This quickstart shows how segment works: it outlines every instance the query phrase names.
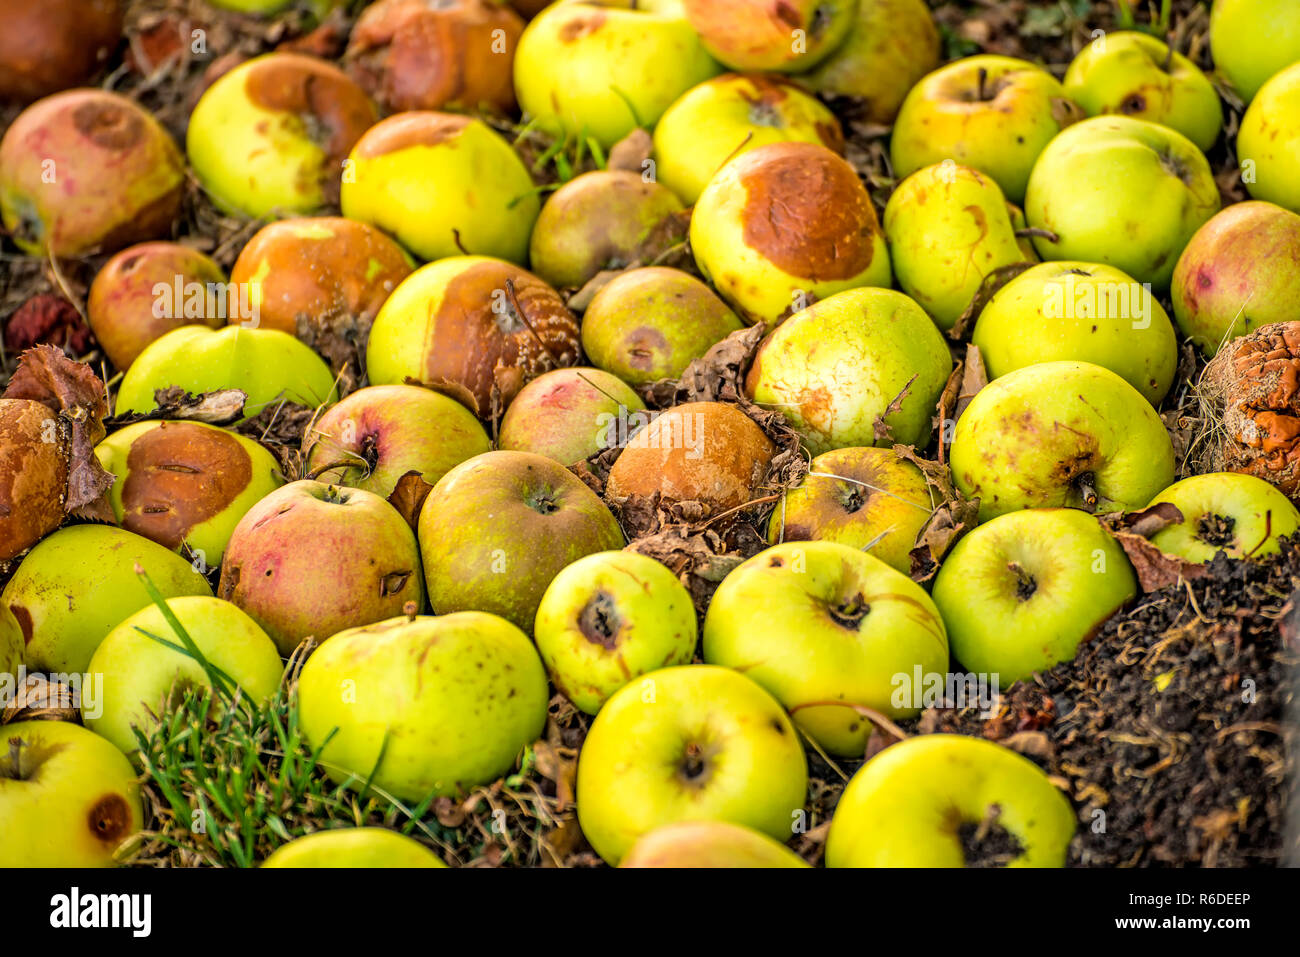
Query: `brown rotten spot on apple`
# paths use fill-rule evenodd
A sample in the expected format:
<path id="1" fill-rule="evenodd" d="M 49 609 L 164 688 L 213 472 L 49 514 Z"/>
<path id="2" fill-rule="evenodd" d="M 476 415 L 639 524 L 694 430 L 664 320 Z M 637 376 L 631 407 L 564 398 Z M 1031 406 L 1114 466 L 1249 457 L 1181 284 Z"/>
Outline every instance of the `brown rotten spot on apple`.
<path id="1" fill-rule="evenodd" d="M 779 105 L 787 99 L 792 91 L 797 94 L 806 95 L 806 91 L 793 81 L 783 76 L 757 73 L 742 74 L 753 90 L 753 95 L 738 87 L 738 95 L 750 105 L 749 120 L 755 125 L 782 129 L 783 123 Z M 826 147 L 842 155 L 844 151 L 844 137 L 838 122 L 817 122 L 815 128 L 819 137 Z"/>
<path id="2" fill-rule="evenodd" d="M 113 793 L 105 795 L 96 801 L 87 814 L 87 826 L 93 836 L 98 840 L 109 846 L 116 846 L 131 830 L 131 811 L 128 803 L 122 795 Z"/>
<path id="3" fill-rule="evenodd" d="M 374 127 L 357 150 L 360 158 L 373 158 L 415 146 L 438 146 L 454 138 L 472 122 L 472 118 L 464 115 L 418 111 L 391 117 Z"/>

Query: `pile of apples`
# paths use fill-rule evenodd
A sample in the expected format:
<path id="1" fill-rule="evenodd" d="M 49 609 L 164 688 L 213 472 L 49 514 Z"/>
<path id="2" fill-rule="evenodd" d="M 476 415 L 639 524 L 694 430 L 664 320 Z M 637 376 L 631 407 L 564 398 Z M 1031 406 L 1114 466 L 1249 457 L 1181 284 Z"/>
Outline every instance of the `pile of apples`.
<path id="1" fill-rule="evenodd" d="M 974 673 L 1008 685 L 1062 661 L 1141 591 L 1133 565 L 1099 516 L 1165 506 L 1153 546 L 1184 563 L 1267 555 L 1300 526 L 1295 505 L 1256 470 L 1176 477 L 1175 452 L 1163 418 L 1185 340 L 1207 355 L 1295 315 L 1300 286 L 1300 4 L 1286 0 L 1215 0 L 1209 37 L 1219 76 L 1248 105 L 1232 141 L 1251 200 L 1225 208 L 1205 154 L 1224 137 L 1223 104 L 1210 77 L 1159 39 L 1137 31 L 1096 35 L 1063 73 L 1007 56 L 975 55 L 941 65 L 939 33 L 923 0 L 566 0 L 541 8 L 476 0 L 379 0 L 361 11 L 340 62 L 275 51 L 224 71 L 196 99 L 182 150 L 154 117 L 122 94 L 83 86 L 111 62 L 123 28 L 121 2 L 0 2 L 0 98 L 29 103 L 0 139 L 0 214 L 10 240 L 27 255 L 95 263 L 85 314 L 106 359 L 112 414 L 92 451 L 109 484 L 99 524 L 63 521 L 77 461 L 70 413 L 13 391 L 0 401 L 0 545 L 11 572 L 0 598 L 0 702 L 28 672 L 82 677 L 81 724 L 21 720 L 0 730 L 0 865 L 106 865 L 143 825 L 133 726 L 147 726 L 180 686 L 210 687 L 211 670 L 170 641 L 174 617 L 207 660 L 256 702 L 276 694 L 290 656 L 314 638 L 296 686 L 297 716 L 327 775 L 411 801 L 462 795 L 507 773 L 543 731 L 555 692 L 594 718 L 578 758 L 576 811 L 587 841 L 606 862 L 631 866 L 805 866 L 785 843 L 806 828 L 807 745 L 835 758 L 868 759 L 847 787 L 828 826 L 828 866 L 963 865 L 966 832 L 996 820 L 1014 842 L 1013 865 L 1062 866 L 1076 825 L 1071 803 L 1034 763 L 994 743 L 956 735 L 914 735 L 877 753 L 871 738 L 921 710 L 899 679 Z M 681 577 L 628 540 L 629 515 L 663 507 L 694 528 L 740 515 L 766 534 L 769 548 L 729 563 L 702 613 Z M 275 866 L 442 866 L 429 850 L 382 828 L 311 834 L 275 852 Z M 733 395 L 664 407 L 654 387 L 758 326 L 763 336 Z M 177 233 L 188 178 L 228 217 L 265 221 L 226 270 Z M 882 211 L 845 156 L 845 132 L 827 103 L 847 100 L 869 122 L 889 125 L 893 189 Z M 293 470 L 234 425 L 289 403 L 313 409 Z M 194 396 L 238 389 L 245 403 L 224 425 L 149 416 L 174 386 Z M 557 144 L 547 157 L 601 167 L 546 186 L 505 133 L 514 119 Z M 794 429 L 810 467 L 796 483 L 779 482 L 780 427 Z M 956 503 L 971 516 L 935 553 L 933 523 Z M 269 16 L 281 0 L 223 0 L 214 6 Z M 940 560 L 937 575 L 912 577 L 919 540 Z M 314 347 L 327 335 L 352 343 L 355 363 Z M 989 384 L 963 391 L 961 371 L 983 364 Z"/>

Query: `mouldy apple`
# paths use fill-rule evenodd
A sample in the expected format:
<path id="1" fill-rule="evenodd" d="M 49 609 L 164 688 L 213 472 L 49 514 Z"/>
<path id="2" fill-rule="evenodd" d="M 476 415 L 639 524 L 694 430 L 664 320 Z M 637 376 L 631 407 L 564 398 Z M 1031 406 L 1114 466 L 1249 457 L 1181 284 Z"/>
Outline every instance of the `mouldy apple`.
<path id="1" fill-rule="evenodd" d="M 593 723 L 578 757 L 577 800 L 579 824 L 594 849 L 608 864 L 618 865 L 642 836 L 662 826 L 687 821 L 716 820 L 746 826 L 781 841 L 790 837 L 807 792 L 807 763 L 795 730 L 781 705 L 759 685 L 734 670 L 704 665 L 690 665 L 653 671 L 624 686 L 607 701 Z"/>
<path id="2" fill-rule="evenodd" d="M 1247 190 L 1253 198 L 1275 203 L 1295 213 L 1300 213 L 1300 88 L 1300 61 L 1278 73 L 1261 87 L 1242 119 L 1237 139 L 1237 152 Z"/>
<path id="3" fill-rule="evenodd" d="M 593 364 L 634 386 L 680 376 L 692 360 L 703 356 L 711 346 L 745 326 L 705 283 L 684 272 L 666 267 L 646 267 L 625 271 L 600 288 L 586 308 L 581 322 L 582 350 Z"/>
<path id="4" fill-rule="evenodd" d="M 480 256 L 455 256 L 425 265 L 400 284 L 377 315 L 367 345 L 367 367 L 371 384 L 418 383 L 453 395 L 483 420 L 494 419 L 512 401 L 524 384 L 541 373 L 557 367 L 577 365 L 579 357 L 579 325 L 557 292 L 532 274 L 505 261 Z"/>
<path id="5" fill-rule="evenodd" d="M 983 739 L 949 734 L 924 734 L 896 743 L 871 759 L 852 777 L 835 810 L 826 845 L 826 867 L 962 867 L 977 863 L 988 865 L 979 835 L 985 832 L 1014 848 L 1006 867 L 1063 867 L 1076 820 L 1069 801 L 1038 766 L 1010 749 Z"/>
<path id="6" fill-rule="evenodd" d="M 334 400 L 335 379 L 324 361 L 310 348 L 288 334 L 273 330 L 229 326 L 216 330 L 201 326 L 184 326 L 167 333 L 146 347 L 122 378 L 116 397 L 115 414 L 152 411 L 156 407 L 155 390 L 176 386 L 196 395 L 221 389 L 241 389 L 247 396 L 243 410 L 247 418 L 258 414 L 267 407 L 285 401 L 314 408 Z"/>
<path id="7" fill-rule="evenodd" d="M 0 601 L 15 615 L 26 641 L 27 666 L 34 670 L 67 673 L 85 673 L 94 650 L 109 631 L 127 617 L 150 603 L 150 597 L 133 569 L 139 564 L 165 598 L 212 595 L 206 579 L 188 562 L 175 553 L 139 535 L 108 525 L 89 524 L 65 527 L 45 538 L 26 556 L 0 595 Z"/>
<path id="8" fill-rule="evenodd" d="M 906 295 L 887 289 L 856 289 L 829 297 L 792 316 L 764 340 L 747 375 L 744 390 L 758 404 L 781 412 L 815 455 L 837 448 L 901 443 L 922 447 L 928 443 L 932 413 L 953 366 L 945 339 L 924 311 Z"/>
<path id="9" fill-rule="evenodd" d="M 697 633 L 696 613 L 690 594 L 674 573 L 655 559 L 632 551 L 605 551 L 586 556 L 563 569 L 548 586 L 538 608 L 534 628 L 534 640 L 556 688 L 587 714 L 596 714 L 613 693 L 642 674 L 663 667 L 689 664 L 695 652 Z"/>
<path id="10" fill-rule="evenodd" d="M 959 59 L 932 72 L 913 87 L 902 104 L 891 136 L 890 149 L 895 176 L 906 176 L 923 167 L 949 159 L 992 176 L 1012 203 L 1022 202 L 1032 166 L 1049 141 L 1085 114 L 1067 95 L 1059 82 L 1047 71 L 1027 61 L 1004 56 L 982 55 Z"/>
<path id="11" fill-rule="evenodd" d="M 931 595 L 946 624 L 953 656 L 968 671 L 997 677 L 1002 688 L 1061 662 L 1072 660 L 1079 645 L 1093 635 L 1108 618 L 1138 594 L 1138 583 L 1124 551 L 1093 516 L 1074 508 L 1024 509 L 996 517 L 962 537 L 943 560 Z"/>
<path id="12" fill-rule="evenodd" d="M 437 615 L 469 610 L 493 612 L 531 633 L 536 609 L 548 585 L 561 570 L 586 554 L 624 547 L 625 541 L 617 521 L 594 492 L 554 460 L 527 452 L 497 451 L 484 453 L 458 465 L 440 479 L 423 502 L 418 523 L 418 534 L 430 604 Z"/>
<path id="13" fill-rule="evenodd" d="M 809 473 L 798 487 L 787 490 L 773 511 L 768 526 L 768 542 L 774 544 L 792 541 L 815 540 L 837 542 L 868 553 L 904 574 L 910 574 L 910 554 L 919 533 L 933 511 L 932 494 L 922 470 L 890 449 L 853 447 L 829 451 L 812 459 Z"/>
<path id="14" fill-rule="evenodd" d="M 920 708 L 894 706 L 896 675 L 947 673 L 948 645 L 944 622 L 930 597 L 906 576 L 861 550 L 825 540 L 779 544 L 754 556 L 726 575 L 711 600 L 703 629 L 703 657 L 708 663 L 736 669 L 767 689 L 788 710 L 796 724 L 829 753 L 846 757 L 863 755 L 874 725 L 855 705 L 895 717 L 914 717 Z"/>
<path id="15" fill-rule="evenodd" d="M 747 322 L 774 325 L 812 300 L 859 286 L 889 286 L 890 266 L 885 241 L 867 191 L 848 162 L 823 146 L 805 143 L 775 143 L 753 149 L 726 164 L 708 184 L 693 210 L 689 238 L 697 267 Z"/>
<path id="16" fill-rule="evenodd" d="M 121 40 L 125 5 L 121 0 L 53 0 L 34 4 L 26 0 L 0 0 L 0 21 L 6 25 L 0 36 L 0 100 L 26 102 L 86 83 L 105 65 Z"/>
<path id="17" fill-rule="evenodd" d="M 476 417 L 457 401 L 425 388 L 405 385 L 386 385 L 361 388 L 324 412 L 305 432 L 303 443 L 308 475 L 322 481 L 356 487 L 388 498 L 406 472 L 417 471 L 430 486 L 457 464 L 492 448 L 490 439 Z"/>
<path id="18" fill-rule="evenodd" d="M 161 125 L 148 113 L 123 96 L 99 90 L 73 90 L 44 98 L 26 109 L 11 123 L 0 142 L 0 218 L 21 250 L 35 256 L 75 257 L 93 253 L 110 253 L 136 242 L 168 235 L 180 211 L 185 175 L 182 155 Z"/>
<path id="19" fill-rule="evenodd" d="M 0 819 L 5 822 L 5 840 L 0 843 L 0 868 L 75 868 L 115 866 L 114 852 L 122 842 L 141 829 L 143 818 L 136 773 L 127 758 L 107 741 L 81 726 L 61 721 L 39 720 L 0 725 Z"/>
<path id="20" fill-rule="evenodd" d="M 396 869 L 419 868 L 443 868 L 447 867 L 434 852 L 416 840 L 389 829 L 377 827 L 342 827 L 314 832 L 281 845 L 261 864 L 262 868 L 373 868 Z"/>
<path id="21" fill-rule="evenodd" d="M 95 450 L 101 464 L 117 478 L 109 492 L 113 513 L 119 525 L 173 550 L 186 544 L 199 560 L 216 568 L 233 530 L 246 511 L 284 482 L 275 457 L 257 442 L 227 430 L 196 422 L 146 421 L 123 427 L 101 442 Z"/>
<path id="22" fill-rule="evenodd" d="M 341 207 L 345 217 L 378 226 L 425 260 L 435 260 L 463 253 L 495 256 L 521 264 L 527 258 L 528 238 L 540 207 L 531 175 L 509 144 L 480 120 L 438 112 L 408 112 L 389 117 L 369 129 L 353 149 L 342 184 Z"/>
<path id="23" fill-rule="evenodd" d="M 692 26 L 699 33 L 705 50 L 732 70 L 756 72 L 771 71 L 797 72 L 811 68 L 829 56 L 843 41 L 853 27 L 856 11 L 855 0 L 683 0 L 683 7 Z"/>
<path id="24" fill-rule="evenodd" d="M 1220 209 L 1220 194 L 1206 158 L 1188 138 L 1166 126 L 1124 116 L 1099 116 L 1077 123 L 1049 143 L 1034 166 L 1026 193 L 1025 212 L 1029 225 L 1058 237 L 1035 235 L 1033 243 L 1044 260 L 1074 260 L 1111 265 L 1160 291 L 1168 288 L 1177 259 L 1195 232 Z"/>
<path id="25" fill-rule="evenodd" d="M 712 176 L 727 161 L 748 150 L 768 143 L 797 141 L 821 144 L 842 155 L 845 141 L 837 117 L 825 106 L 786 77 L 758 74 L 729 74 L 706 80 L 687 91 L 668 108 L 654 128 L 654 176 L 685 202 L 694 204 Z"/>
<path id="26" fill-rule="evenodd" d="M 1285 321 L 1295 315 L 1295 303 L 1300 301 L 1300 216 L 1268 202 L 1252 201 L 1232 204 L 1205 223 L 1193 236 L 1180 256 L 1173 275 L 1171 291 L 1175 318 L 1181 331 L 1208 356 L 1213 356 L 1225 342 L 1269 324 Z"/>
<path id="27" fill-rule="evenodd" d="M 542 279 L 556 288 L 580 287 L 602 270 L 616 270 L 635 263 L 650 263 L 667 250 L 685 241 L 688 222 L 681 216 L 682 204 L 671 190 L 637 173 L 621 170 L 595 170 L 578 176 L 559 187 L 544 203 L 531 233 L 529 259 L 532 270 Z"/>
<path id="28" fill-rule="evenodd" d="M 810 866 L 787 847 L 754 829 L 721 821 L 685 821 L 657 828 L 639 838 L 619 864 L 620 868 L 805 868 Z"/>
<path id="29" fill-rule="evenodd" d="M 408 601 L 422 608 L 424 593 L 415 535 L 401 514 L 385 500 L 367 491 L 299 479 L 262 498 L 242 518 L 232 534 L 222 562 L 218 596 L 237 605 L 270 635 L 282 655 L 288 657 L 305 637 L 322 637 L 400 614 Z"/>
<path id="30" fill-rule="evenodd" d="M 1233 558 L 1259 558 L 1279 552 L 1279 538 L 1293 535 L 1300 527 L 1300 512 L 1282 492 L 1261 478 L 1234 472 L 1219 472 L 1191 476 L 1170 486 L 1152 500 L 1151 506 L 1166 502 L 1176 505 L 1184 519 L 1156 533 L 1151 540 L 1161 550 L 1193 562 L 1208 562 L 1221 550 Z"/>
<path id="31" fill-rule="evenodd" d="M 89 713 L 83 701 L 83 716 L 86 726 L 129 755 L 139 749 L 133 726 L 148 734 L 184 688 L 212 688 L 206 669 L 184 649 L 182 642 L 156 605 L 150 604 L 121 622 L 106 635 L 89 662 L 89 673 L 103 676 L 103 687 L 96 714 Z M 250 617 L 232 604 L 208 595 L 168 599 L 166 604 L 206 660 L 229 680 L 229 687 L 256 708 L 270 699 L 279 687 L 284 667 L 274 643 Z M 218 700 L 212 713 L 218 715 L 224 706 Z"/>
<path id="32" fill-rule="evenodd" d="M 1217 70 L 1226 77 L 1243 100 L 1249 102 L 1268 79 L 1286 67 L 1300 60 L 1300 8 L 1289 0 L 1215 0 L 1211 12 L 1209 30 L 1210 47 Z"/>
<path id="33" fill-rule="evenodd" d="M 497 444 L 500 449 L 537 453 L 568 466 L 584 460 L 606 448 L 605 440 L 617 431 L 617 423 L 645 410 L 644 403 L 630 387 L 615 376 L 597 369 L 580 367 L 552 370 L 529 382 L 511 403 L 501 421 Z"/>
<path id="34" fill-rule="evenodd" d="M 300 725 L 330 779 L 360 788 L 366 782 L 407 801 L 420 802 L 431 795 L 456 796 L 492 781 L 512 767 L 523 748 L 540 736 L 546 722 L 549 693 L 544 667 L 527 635 L 496 615 L 474 612 L 443 615 L 400 617 L 330 636 L 303 666 L 298 686 Z"/>
<path id="35" fill-rule="evenodd" d="M 1150 290 L 1116 268 L 1096 263 L 1061 261 L 1038 264 L 1017 276 L 996 292 L 980 313 L 971 340 L 979 347 L 990 379 L 1029 365 L 1060 360 L 1075 360 L 1094 363 L 1118 374 L 1157 407 L 1173 383 L 1178 361 L 1178 344 L 1170 318 Z"/>
<path id="36" fill-rule="evenodd" d="M 977 393 L 957 422 L 949 459 L 955 484 L 965 497 L 980 500 L 980 521 L 1023 508 L 1069 506 L 1099 513 L 1139 508 L 1173 481 L 1174 459 L 1170 437 L 1156 412 L 1142 395 L 1115 373 L 1089 362 L 1058 361 L 1026 366 L 991 382 Z"/>
<path id="37" fill-rule="evenodd" d="M 721 71 L 721 66 L 706 53 L 695 30 L 687 23 L 679 0 L 580 0 L 551 4 L 530 22 L 520 38 L 513 65 L 514 85 L 522 112 L 546 131 L 585 140 L 588 136 L 606 150 L 638 126 L 652 127 L 671 103 L 687 90 Z"/>
<path id="38" fill-rule="evenodd" d="M 364 92 L 336 66 L 316 58 L 286 51 L 253 58 L 222 75 L 205 91 L 192 112 L 187 129 L 187 153 L 197 179 L 216 204 L 225 211 L 257 218 L 313 212 L 337 200 L 345 159 L 360 137 L 378 119 L 374 106 Z"/>

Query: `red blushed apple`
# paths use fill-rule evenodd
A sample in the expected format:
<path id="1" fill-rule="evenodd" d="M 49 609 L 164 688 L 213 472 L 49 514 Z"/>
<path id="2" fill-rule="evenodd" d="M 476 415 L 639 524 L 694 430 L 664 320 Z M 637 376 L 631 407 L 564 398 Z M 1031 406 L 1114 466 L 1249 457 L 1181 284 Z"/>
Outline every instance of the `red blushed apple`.
<path id="1" fill-rule="evenodd" d="M 121 39 L 125 2 L 117 0 L 0 0 L 0 100 L 31 101 L 87 82 L 104 66 Z"/>
<path id="2" fill-rule="evenodd" d="M 541 454 L 567 466 L 588 458 L 606 447 L 605 438 L 612 433 L 610 426 L 620 418 L 644 409 L 644 403 L 630 387 L 614 375 L 592 368 L 565 368 L 546 373 L 526 385 L 511 404 L 502 420 L 499 435 L 499 448 Z"/>
<path id="3" fill-rule="evenodd" d="M 223 557 L 218 596 L 239 606 L 267 632 L 285 657 L 308 635 L 321 640 L 343 630 L 398 616 L 408 601 L 422 607 L 424 595 L 419 556 L 414 534 L 399 512 L 377 495 L 366 491 L 305 480 L 286 485 L 259 501 L 237 525 Z"/>
<path id="4" fill-rule="evenodd" d="M 113 256 L 96 276 L 90 290 L 87 311 L 90 327 L 113 365 L 124 372 L 145 347 L 164 334 L 182 325 L 202 324 L 217 328 L 224 324 L 228 307 L 218 302 L 215 284 L 226 284 L 226 276 L 216 262 L 196 249 L 172 242 L 148 242 L 130 247 Z"/>

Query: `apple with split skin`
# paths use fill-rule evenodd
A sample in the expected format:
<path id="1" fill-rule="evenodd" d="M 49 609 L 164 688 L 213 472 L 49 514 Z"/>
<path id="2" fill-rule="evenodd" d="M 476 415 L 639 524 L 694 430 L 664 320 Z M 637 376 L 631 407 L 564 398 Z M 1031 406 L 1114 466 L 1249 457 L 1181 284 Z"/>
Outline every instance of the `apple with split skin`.
<path id="1" fill-rule="evenodd" d="M 1215 0 L 1211 12 L 1209 28 L 1210 47 L 1216 67 L 1244 101 L 1251 101 L 1266 81 L 1286 67 L 1300 60 L 1300 9 L 1290 0 Z"/>
<path id="2" fill-rule="evenodd" d="M 639 396 L 625 383 L 615 376 L 597 369 L 576 367 L 549 371 L 527 384 L 510 405 L 502 419 L 498 439 L 498 449 L 538 453 L 567 466 L 584 460 L 610 446 L 607 441 L 620 418 L 627 420 L 630 413 L 640 413 L 646 408 Z"/>
<path id="3" fill-rule="evenodd" d="M 1249 161 L 1253 167 L 1251 177 L 1242 176 L 1252 198 L 1274 203 L 1295 213 L 1300 213 L 1300 118 L 1300 60 L 1278 73 L 1262 86 L 1242 119 L 1237 139 L 1237 155 L 1244 168 Z"/>
<path id="4" fill-rule="evenodd" d="M 754 829 L 722 821 L 684 821 L 656 828 L 639 838 L 618 865 L 622 868 L 805 868 L 810 866 L 787 847 Z"/>
<path id="5" fill-rule="evenodd" d="M 0 4 L 0 19 L 6 26 L 0 37 L 0 101 L 26 102 L 86 83 L 106 65 L 122 38 L 125 3 L 121 0 L 51 0 L 34 4 L 27 0 L 3 0 Z"/>
<path id="6" fill-rule="evenodd" d="M 683 0 L 683 7 L 691 25 L 699 34 L 705 50 L 732 70 L 757 72 L 770 71 L 799 72 L 810 69 L 828 57 L 844 40 L 853 27 L 856 11 L 855 0 Z"/>
<path id="7" fill-rule="evenodd" d="M 1183 515 L 1182 521 L 1163 529 L 1152 537 L 1152 542 L 1163 551 L 1193 562 L 1209 562 L 1221 550 L 1233 558 L 1259 558 L 1279 552 L 1278 538 L 1293 535 L 1300 527 L 1300 512 L 1280 490 L 1260 478 L 1235 472 L 1219 472 L 1192 476 L 1175 483 L 1154 498 L 1150 504 L 1173 503 Z"/>
<path id="8" fill-rule="evenodd" d="M 277 848 L 262 864 L 262 868 L 346 868 L 350 869 L 371 868 L 394 869 L 423 868 L 443 868 L 447 866 L 434 852 L 419 842 L 390 829 L 377 827 L 342 827 L 316 832 L 297 838 Z"/>

